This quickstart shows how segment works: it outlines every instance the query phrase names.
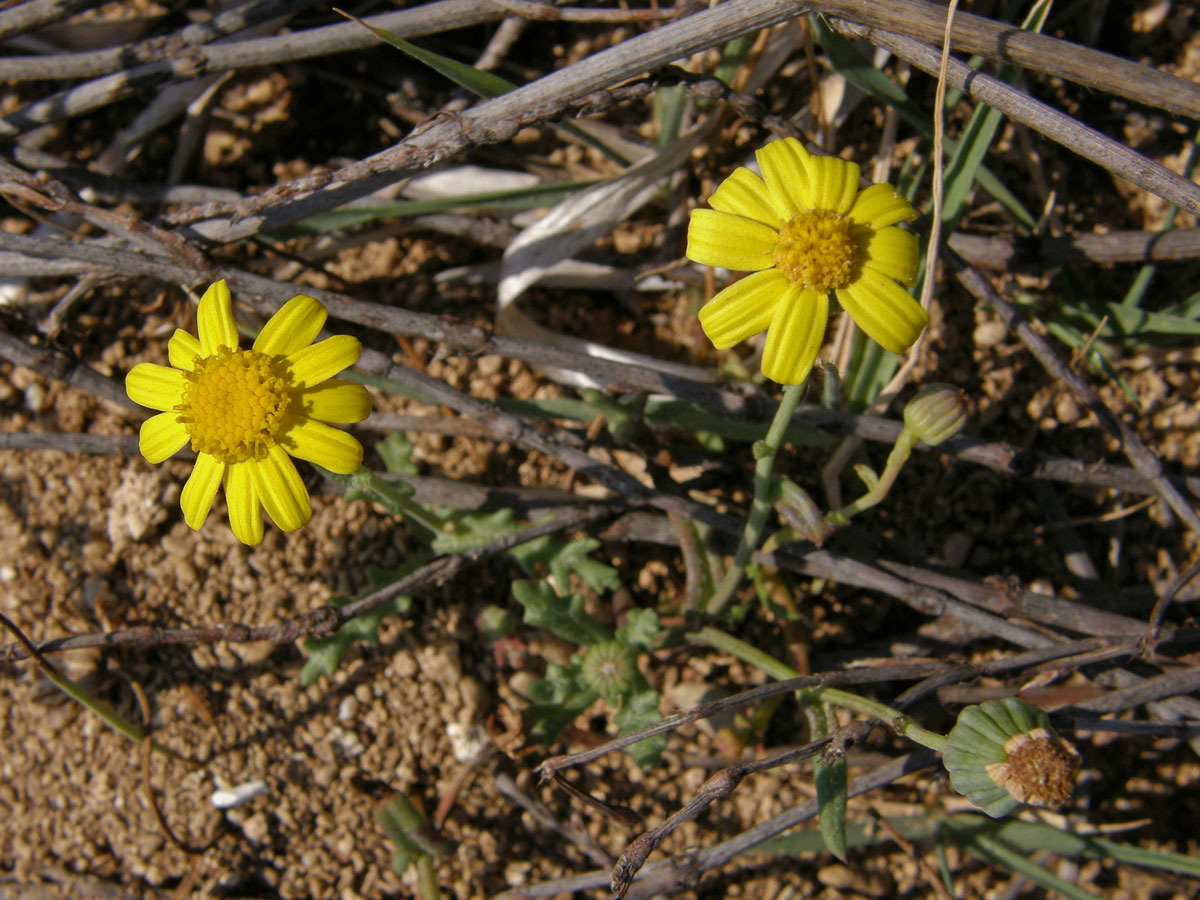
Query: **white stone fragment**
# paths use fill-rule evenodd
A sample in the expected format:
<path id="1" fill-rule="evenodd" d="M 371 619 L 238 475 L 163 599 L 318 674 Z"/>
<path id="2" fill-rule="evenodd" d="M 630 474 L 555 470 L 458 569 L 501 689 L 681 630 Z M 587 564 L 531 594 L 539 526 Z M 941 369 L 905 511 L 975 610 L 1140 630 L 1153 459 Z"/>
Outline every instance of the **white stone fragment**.
<path id="1" fill-rule="evenodd" d="M 266 786 L 264 782 L 256 780 L 241 784 L 229 789 L 219 789 L 213 792 L 211 799 L 213 806 L 219 809 L 230 809 L 241 805 L 266 792 Z"/>

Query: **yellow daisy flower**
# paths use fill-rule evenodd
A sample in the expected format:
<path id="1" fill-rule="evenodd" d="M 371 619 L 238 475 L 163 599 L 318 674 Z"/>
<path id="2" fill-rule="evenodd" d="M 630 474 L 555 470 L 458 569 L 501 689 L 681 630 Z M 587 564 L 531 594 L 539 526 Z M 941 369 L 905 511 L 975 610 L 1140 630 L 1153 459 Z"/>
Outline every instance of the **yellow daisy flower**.
<path id="1" fill-rule="evenodd" d="M 312 518 L 308 493 L 290 457 L 308 460 L 336 473 L 350 474 L 360 466 L 364 453 L 358 440 L 326 423 L 358 423 L 370 413 L 371 399 L 363 386 L 331 377 L 358 361 L 362 346 L 356 337 L 340 335 L 312 344 L 326 321 L 326 309 L 317 299 L 299 294 L 273 314 L 248 351 L 239 349 L 229 289 L 223 279 L 207 288 L 197 310 L 198 338 L 178 328 L 168 343 L 170 367 L 141 362 L 126 375 L 126 391 L 131 400 L 161 412 L 142 423 L 139 439 L 140 453 L 152 464 L 161 463 L 189 443 L 199 457 L 181 495 L 181 505 L 187 525 L 199 530 L 209 513 L 219 485 L 224 486 L 232 529 L 240 541 L 255 546 L 263 537 L 262 507 L 281 530 L 292 532 Z"/>
<path id="2" fill-rule="evenodd" d="M 711 210 L 694 210 L 689 223 L 687 255 L 694 262 L 752 273 L 716 294 L 700 311 L 698 319 L 716 348 L 726 349 L 766 329 L 767 337 L 762 360 L 762 374 L 783 385 L 804 382 L 825 336 L 830 292 L 869 336 L 893 353 L 901 353 L 913 344 L 928 321 L 924 309 L 899 284 L 915 285 L 919 262 L 917 237 L 894 225 L 914 219 L 918 212 L 888 183 L 859 189 L 859 165 L 841 159 L 809 154 L 800 142 L 790 138 L 772 142 L 756 153 L 762 177 L 743 167 L 736 170 L 710 197 Z"/>

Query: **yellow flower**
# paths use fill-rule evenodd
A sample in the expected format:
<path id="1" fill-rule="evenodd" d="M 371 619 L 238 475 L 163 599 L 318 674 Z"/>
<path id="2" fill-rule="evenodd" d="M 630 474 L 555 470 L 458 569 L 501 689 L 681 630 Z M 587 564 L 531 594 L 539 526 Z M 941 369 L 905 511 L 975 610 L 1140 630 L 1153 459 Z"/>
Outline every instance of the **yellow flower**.
<path id="1" fill-rule="evenodd" d="M 825 336 L 831 290 L 862 330 L 889 351 L 900 354 L 913 343 L 927 323 L 926 311 L 896 282 L 915 285 L 919 261 L 917 237 L 894 224 L 914 219 L 918 213 L 891 185 L 878 184 L 859 191 L 859 167 L 850 161 L 809 154 L 799 141 L 791 138 L 772 142 L 756 153 L 762 177 L 744 167 L 736 170 L 710 197 L 711 210 L 694 210 L 689 225 L 687 256 L 697 263 L 753 272 L 717 294 L 700 311 L 698 319 L 714 346 L 723 350 L 767 329 L 762 374 L 783 385 L 804 382 Z"/>
<path id="2" fill-rule="evenodd" d="M 200 300 L 197 313 L 198 337 L 177 329 L 168 344 L 170 367 L 138 363 L 126 377 L 126 393 L 135 402 L 161 412 L 142 423 L 139 440 L 140 453 L 153 465 L 166 460 L 189 442 L 199 458 L 180 496 L 186 524 L 199 530 L 208 515 L 219 486 L 224 486 L 232 529 L 240 541 L 254 546 L 263 539 L 261 508 L 287 533 L 302 527 L 312 517 L 308 493 L 289 455 L 310 461 L 337 473 L 350 474 L 360 466 L 364 452 L 357 439 L 325 423 L 354 423 L 367 417 L 372 403 L 365 387 L 331 377 L 359 360 L 362 345 L 355 337 L 340 335 L 312 344 L 326 321 L 326 310 L 317 299 L 302 295 L 292 298 L 269 319 L 249 351 L 239 349 L 229 289 L 223 280 L 211 285 Z"/>

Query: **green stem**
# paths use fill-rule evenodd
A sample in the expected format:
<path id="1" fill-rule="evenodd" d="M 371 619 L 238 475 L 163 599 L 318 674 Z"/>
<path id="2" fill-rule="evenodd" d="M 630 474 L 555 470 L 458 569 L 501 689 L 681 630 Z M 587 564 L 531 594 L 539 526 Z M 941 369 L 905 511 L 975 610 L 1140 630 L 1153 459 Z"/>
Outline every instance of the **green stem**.
<path id="1" fill-rule="evenodd" d="M 887 495 L 911 453 L 917 437 L 905 426 L 890 453 L 883 472 L 875 486 L 855 501 L 839 510 L 829 513 L 825 519 L 831 525 L 845 525 L 856 514 L 881 502 Z"/>
<path id="2" fill-rule="evenodd" d="M 770 655 L 731 635 L 714 627 L 708 626 L 688 636 L 688 642 L 704 644 L 731 655 L 765 672 L 773 678 L 780 681 L 798 677 L 798 672 Z"/>
<path id="3" fill-rule="evenodd" d="M 903 736 L 933 750 L 941 752 L 945 750 L 948 739 L 942 735 L 923 728 L 901 711 L 882 703 L 832 687 L 815 686 L 799 692 L 807 702 L 832 704 L 879 720 Z M 798 677 L 798 672 L 764 652 L 729 634 L 709 626 L 688 637 L 691 642 L 705 644 L 730 654 L 760 669 L 778 681 Z"/>
<path id="4" fill-rule="evenodd" d="M 423 900 L 441 900 L 442 896 L 437 882 L 432 857 L 423 854 L 418 856 L 416 862 L 418 877 L 419 893 Z"/>
<path id="5" fill-rule="evenodd" d="M 711 597 L 706 610 L 710 616 L 718 616 L 727 608 L 744 576 L 744 569 L 760 539 L 771 507 L 770 494 L 774 461 L 788 426 L 799 402 L 803 387 L 802 383 L 785 386 L 779 405 L 765 439 L 754 446 L 756 461 L 754 480 L 754 496 L 747 520 L 732 562 Z"/>
<path id="6" fill-rule="evenodd" d="M 845 708 L 878 719 L 891 727 L 899 734 L 919 744 L 939 752 L 944 751 L 948 743 L 947 737 L 919 726 L 910 717 L 899 710 L 882 703 L 834 688 L 826 687 L 818 687 L 811 689 L 821 701 Z"/>

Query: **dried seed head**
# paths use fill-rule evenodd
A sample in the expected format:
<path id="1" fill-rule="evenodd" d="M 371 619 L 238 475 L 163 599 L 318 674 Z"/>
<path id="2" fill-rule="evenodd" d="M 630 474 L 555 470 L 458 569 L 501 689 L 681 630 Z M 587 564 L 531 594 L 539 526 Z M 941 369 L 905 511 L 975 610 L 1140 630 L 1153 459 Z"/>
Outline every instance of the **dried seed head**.
<path id="1" fill-rule="evenodd" d="M 1005 744 L 1006 760 L 988 765 L 985 769 L 992 780 L 1019 801 L 1035 807 L 1054 808 L 1061 806 L 1072 794 L 1080 763 L 1080 754 L 1072 745 L 1046 728 L 1037 728 L 1032 731 L 1012 737 Z"/>
<path id="2" fill-rule="evenodd" d="M 1042 807 L 1059 806 L 1071 796 L 1081 759 L 1074 747 L 1054 732 L 1044 711 L 1017 698 L 1006 698 L 964 708 L 950 733 L 943 760 L 955 790 L 993 817 L 1003 816 L 1022 803 Z"/>

